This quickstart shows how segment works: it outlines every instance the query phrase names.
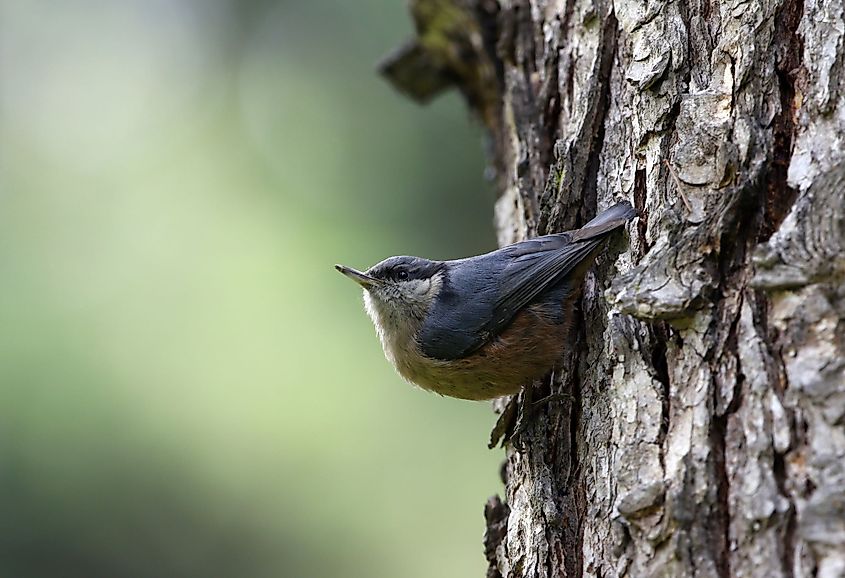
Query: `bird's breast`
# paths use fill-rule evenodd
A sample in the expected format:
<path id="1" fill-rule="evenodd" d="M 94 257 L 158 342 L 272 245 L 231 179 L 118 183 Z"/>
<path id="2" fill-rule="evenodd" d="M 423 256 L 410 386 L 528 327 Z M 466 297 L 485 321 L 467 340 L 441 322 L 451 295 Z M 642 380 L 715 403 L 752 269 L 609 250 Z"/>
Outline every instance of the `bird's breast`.
<path id="1" fill-rule="evenodd" d="M 562 355 L 565 341 L 566 324 L 560 322 L 560 317 L 548 315 L 542 306 L 529 306 L 515 316 L 507 329 L 470 355 L 456 360 L 440 360 L 423 355 L 418 344 L 411 335 L 383 336 L 382 342 L 386 355 L 403 378 L 427 390 L 451 397 L 474 400 L 484 400 L 517 393 L 521 388 L 549 372 Z"/>

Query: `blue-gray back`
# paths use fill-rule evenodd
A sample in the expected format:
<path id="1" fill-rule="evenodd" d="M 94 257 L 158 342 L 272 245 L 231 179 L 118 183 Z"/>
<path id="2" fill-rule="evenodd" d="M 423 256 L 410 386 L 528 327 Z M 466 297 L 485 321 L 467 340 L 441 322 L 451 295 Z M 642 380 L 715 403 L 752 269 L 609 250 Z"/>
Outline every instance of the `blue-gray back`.
<path id="1" fill-rule="evenodd" d="M 593 251 L 606 236 L 636 214 L 629 203 L 620 203 L 608 209 L 579 230 L 527 240 L 480 256 L 447 262 L 443 286 L 420 331 L 419 338 L 422 351 L 427 356 L 444 360 L 454 360 L 468 356 L 503 331 L 518 312 L 533 302 L 541 301 L 546 294 L 553 292 L 555 299 L 562 299 L 575 288 L 572 282 L 567 282 L 570 275 Z"/>

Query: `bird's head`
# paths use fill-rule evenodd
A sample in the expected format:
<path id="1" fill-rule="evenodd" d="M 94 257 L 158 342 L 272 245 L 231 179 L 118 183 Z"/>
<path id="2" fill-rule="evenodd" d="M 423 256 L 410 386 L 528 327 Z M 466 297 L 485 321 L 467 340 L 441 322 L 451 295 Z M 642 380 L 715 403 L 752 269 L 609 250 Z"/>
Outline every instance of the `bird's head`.
<path id="1" fill-rule="evenodd" d="M 442 288 L 445 263 L 415 257 L 399 256 L 388 258 L 363 272 L 341 265 L 335 265 L 336 269 L 363 287 L 366 310 L 379 330 L 397 328 L 406 325 L 419 326 Z"/>

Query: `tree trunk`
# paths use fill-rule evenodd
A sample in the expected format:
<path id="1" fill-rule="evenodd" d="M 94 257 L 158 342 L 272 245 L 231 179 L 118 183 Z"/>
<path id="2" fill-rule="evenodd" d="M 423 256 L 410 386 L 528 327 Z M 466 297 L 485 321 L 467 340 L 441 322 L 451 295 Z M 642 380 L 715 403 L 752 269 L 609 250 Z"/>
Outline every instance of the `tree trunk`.
<path id="1" fill-rule="evenodd" d="M 490 159 L 500 193 L 495 211 L 500 243 L 577 227 L 617 199 L 629 199 L 639 212 L 625 239 L 609 245 L 586 281 L 568 354 L 535 396 L 569 391 L 571 399 L 546 405 L 525 433 L 522 452 L 507 446 L 504 473 L 507 499 L 491 498 L 486 507 L 488 577 L 677 576 L 845 577 L 845 116 L 845 8 L 843 0 L 692 0 L 688 2 L 619 0 L 415 0 L 411 4 L 419 36 L 383 62 L 382 69 L 398 88 L 423 101 L 450 84 L 459 87 L 488 130 Z"/>

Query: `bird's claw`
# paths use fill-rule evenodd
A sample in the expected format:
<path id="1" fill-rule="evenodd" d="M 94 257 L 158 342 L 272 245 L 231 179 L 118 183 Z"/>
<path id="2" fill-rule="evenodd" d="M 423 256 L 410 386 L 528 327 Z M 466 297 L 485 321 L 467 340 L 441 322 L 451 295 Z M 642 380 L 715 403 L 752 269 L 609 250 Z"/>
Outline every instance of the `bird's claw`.
<path id="1" fill-rule="evenodd" d="M 522 453 L 527 449 L 521 438 L 541 408 L 552 402 L 568 400 L 572 401 L 573 397 L 570 393 L 557 393 L 549 395 L 535 402 L 532 398 L 533 386 L 529 386 L 524 389 L 522 393 L 511 397 L 498 419 L 491 433 L 488 448 L 492 449 L 498 445 L 501 440 L 502 448 L 508 442 L 517 452 Z"/>

